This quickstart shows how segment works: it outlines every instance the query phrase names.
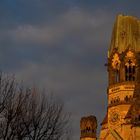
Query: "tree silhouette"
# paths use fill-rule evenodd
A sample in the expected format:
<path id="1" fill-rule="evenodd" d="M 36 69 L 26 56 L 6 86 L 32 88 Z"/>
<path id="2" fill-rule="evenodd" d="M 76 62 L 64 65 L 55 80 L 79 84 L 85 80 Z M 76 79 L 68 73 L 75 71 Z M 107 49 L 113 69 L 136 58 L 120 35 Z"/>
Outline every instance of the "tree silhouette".
<path id="1" fill-rule="evenodd" d="M 0 76 L 0 139 L 3 140 L 61 140 L 65 139 L 68 135 L 69 129 L 68 125 L 69 123 L 69 115 L 65 113 L 63 104 L 58 102 L 52 96 L 48 95 L 45 93 L 35 89 L 36 88 L 30 88 L 32 89 L 25 88 L 16 82 L 14 77 L 10 76 L 7 76 L 1 73 Z"/>

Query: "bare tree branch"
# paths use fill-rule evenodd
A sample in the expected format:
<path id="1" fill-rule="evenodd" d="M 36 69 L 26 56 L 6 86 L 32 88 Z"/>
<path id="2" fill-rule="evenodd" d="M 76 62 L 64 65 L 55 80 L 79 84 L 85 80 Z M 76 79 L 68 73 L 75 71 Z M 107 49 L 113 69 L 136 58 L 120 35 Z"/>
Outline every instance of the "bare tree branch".
<path id="1" fill-rule="evenodd" d="M 35 89 L 36 88 L 30 89 L 28 89 L 24 88 L 16 83 L 14 78 L 12 77 L 5 76 L 4 77 L 2 73 L 0 73 L 0 139 L 3 140 L 61 140 L 66 136 L 67 128 L 69 121 L 69 116 L 65 113 L 64 109 L 63 104 L 57 102 L 50 96 Z"/>

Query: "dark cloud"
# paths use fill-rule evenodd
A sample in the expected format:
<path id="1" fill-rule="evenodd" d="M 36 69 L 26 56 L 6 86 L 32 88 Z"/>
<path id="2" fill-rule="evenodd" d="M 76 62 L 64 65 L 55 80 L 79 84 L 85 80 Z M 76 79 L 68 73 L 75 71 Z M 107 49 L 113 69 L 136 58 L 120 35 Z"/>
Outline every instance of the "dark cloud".
<path id="1" fill-rule="evenodd" d="M 110 1 L 100 0 L 97 1 L 89 0 L 18 0 L 1 0 L 0 5 L 0 69 L 10 73 L 15 73 L 18 80 L 23 80 L 28 85 L 37 85 L 38 87 L 45 88 L 49 91 L 53 92 L 60 98 L 64 100 L 67 110 L 72 113 L 73 127 L 73 140 L 79 139 L 79 121 L 82 116 L 92 114 L 97 115 L 99 124 L 105 115 L 107 102 L 106 98 L 107 78 L 107 72 L 105 67 L 107 52 L 110 43 L 112 26 L 117 14 L 125 14 L 140 17 L 140 13 L 139 6 L 140 2 L 136 0 L 132 1 L 122 1 L 120 0 L 116 1 L 108 0 Z"/>

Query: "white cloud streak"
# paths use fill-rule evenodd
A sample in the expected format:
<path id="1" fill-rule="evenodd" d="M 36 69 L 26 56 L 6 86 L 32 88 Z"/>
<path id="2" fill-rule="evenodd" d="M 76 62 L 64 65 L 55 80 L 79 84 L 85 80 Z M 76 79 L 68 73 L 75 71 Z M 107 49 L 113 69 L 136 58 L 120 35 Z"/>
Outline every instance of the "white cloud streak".
<path id="1" fill-rule="evenodd" d="M 107 13 L 108 12 L 100 11 L 96 11 L 96 12 L 92 14 L 85 11 L 81 9 L 75 8 L 73 8 L 66 12 L 62 15 L 60 15 L 54 20 L 52 24 L 49 22 L 41 26 L 37 25 L 21 25 L 17 27 L 14 29 L 10 30 L 5 33 L 6 34 L 16 43 L 30 42 L 39 44 L 40 43 L 56 43 L 56 44 L 61 41 L 62 41 L 71 34 L 71 36 L 73 36 L 78 37 L 87 42 L 94 43 L 100 41 L 104 42 L 106 38 L 106 34 L 103 32 L 107 31 L 106 27 L 108 27 L 111 21 L 112 15 Z M 99 35 L 103 37 L 99 38 Z"/>
<path id="2" fill-rule="evenodd" d="M 14 71 L 18 79 L 22 80 L 29 85 L 29 83 L 33 84 L 38 86 L 45 87 L 51 91 L 53 91 L 60 96 L 65 99 L 67 107 L 71 111 L 73 111 L 75 119 L 74 122 L 75 131 L 77 134 L 74 134 L 75 138 L 79 137 L 78 135 L 79 128 L 78 126 L 79 122 L 77 122 L 81 115 L 82 110 L 85 113 L 95 111 L 95 109 L 90 106 L 95 106 L 95 102 L 98 107 L 101 102 L 97 102 L 100 100 L 100 96 L 104 97 L 103 89 L 102 89 L 104 81 L 101 79 L 106 79 L 105 74 L 103 70 L 96 66 L 92 69 L 87 68 L 79 64 L 79 65 L 75 64 L 74 62 L 69 64 L 65 63 L 60 65 L 49 65 L 45 60 L 43 64 L 35 62 L 28 61 L 19 68 Z M 42 25 L 29 25 L 27 24 L 18 26 L 15 28 L 10 30 L 4 31 L 0 33 L 1 39 L 7 37 L 7 39 L 12 41 L 18 47 L 22 47 L 24 46 L 19 44 L 27 43 L 40 44 L 37 46 L 41 47 L 41 44 L 50 44 L 45 47 L 53 46 L 51 44 L 57 44 L 57 46 L 63 45 L 62 47 L 66 47 L 64 43 L 65 39 L 74 38 L 79 39 L 81 43 L 81 46 L 76 46 L 75 42 L 72 42 L 73 46 L 71 51 L 77 55 L 83 55 L 80 50 L 82 50 L 82 53 L 85 53 L 85 50 L 90 49 L 87 47 L 92 47 L 96 54 L 97 50 L 96 50 L 101 44 L 101 47 L 106 47 L 105 43 L 107 40 L 110 28 L 110 25 L 112 21 L 112 15 L 104 11 L 97 11 L 94 13 L 90 13 L 81 9 L 77 8 L 73 8 L 59 16 L 51 23 L 49 22 Z M 105 107 L 101 104 L 102 108 Z M 100 91 L 98 90 L 100 85 Z M 30 46 L 33 47 L 33 45 Z"/>

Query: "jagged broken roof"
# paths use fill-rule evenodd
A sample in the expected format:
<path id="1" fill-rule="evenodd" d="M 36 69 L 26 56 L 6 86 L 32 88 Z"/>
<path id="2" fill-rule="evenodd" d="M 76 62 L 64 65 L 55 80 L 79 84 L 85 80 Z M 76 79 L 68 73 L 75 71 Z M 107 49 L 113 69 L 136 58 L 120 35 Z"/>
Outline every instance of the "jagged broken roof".
<path id="1" fill-rule="evenodd" d="M 114 51 L 112 50 L 117 49 L 119 53 L 125 52 L 124 51 L 128 48 L 129 48 L 135 51 L 140 51 L 140 20 L 135 17 L 131 16 L 127 16 L 119 15 L 117 18 L 113 28 L 111 43 L 110 48 L 108 52 L 108 57 L 110 57 L 110 54 Z"/>

